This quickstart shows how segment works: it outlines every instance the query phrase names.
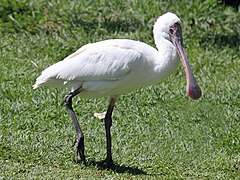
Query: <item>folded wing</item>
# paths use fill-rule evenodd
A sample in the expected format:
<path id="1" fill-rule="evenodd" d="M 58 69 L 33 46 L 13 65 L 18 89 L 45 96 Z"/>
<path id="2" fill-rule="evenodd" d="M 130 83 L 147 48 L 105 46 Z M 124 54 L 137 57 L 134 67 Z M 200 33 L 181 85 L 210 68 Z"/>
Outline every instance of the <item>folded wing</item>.
<path id="1" fill-rule="evenodd" d="M 107 43 L 100 43 L 88 44 L 84 46 L 77 51 L 58 63 L 54 64 L 43 71 L 41 75 L 37 79 L 35 84 L 33 87 L 34 89 L 43 86 L 63 87 L 67 85 L 74 84 L 70 82 L 77 82 L 79 86 L 82 82 L 91 81 L 112 81 L 117 80 L 122 77 L 128 74 L 134 66 L 135 62 L 141 59 L 142 54 L 138 51 L 132 48 L 120 46 L 116 43 Z"/>

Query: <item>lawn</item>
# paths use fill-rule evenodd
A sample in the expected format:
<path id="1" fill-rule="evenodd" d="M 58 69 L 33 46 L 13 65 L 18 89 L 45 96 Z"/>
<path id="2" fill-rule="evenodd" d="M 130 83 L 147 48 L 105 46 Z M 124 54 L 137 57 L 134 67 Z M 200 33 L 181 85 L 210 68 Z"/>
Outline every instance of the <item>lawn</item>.
<path id="1" fill-rule="evenodd" d="M 144 1 L 114 1 L 96 0 L 84 1 L 70 0 L 35 0 L 0 0 L 0 6 L 0 81 L 0 103 L 1 107 L 0 124 L 0 179 L 132 179 L 238 179 L 240 175 L 240 23 L 240 13 L 235 9 L 221 5 L 218 0 L 200 1 L 156 1 L 152 0 Z M 33 90 L 32 86 L 42 70 L 72 53 L 84 44 L 110 38 L 128 38 L 142 41 L 155 47 L 152 35 L 152 26 L 157 17 L 168 11 L 174 12 L 182 19 L 183 27 L 183 36 L 186 52 L 203 94 L 200 100 L 194 101 L 187 97 L 185 89 L 186 83 L 184 70 L 180 66 L 175 73 L 157 85 L 144 88 L 120 97 L 113 115 L 112 137 L 113 145 L 112 149 L 115 168 L 108 171 L 102 168 L 98 163 L 105 158 L 106 149 L 104 123 L 93 116 L 95 112 L 105 111 L 108 103 L 108 98 L 90 99 L 75 98 L 73 104 L 85 136 L 85 144 L 87 164 L 73 162 L 74 152 L 72 145 L 75 135 L 75 130 L 71 120 L 63 104 L 63 96 L 69 92 L 65 89 L 44 88 Z"/>

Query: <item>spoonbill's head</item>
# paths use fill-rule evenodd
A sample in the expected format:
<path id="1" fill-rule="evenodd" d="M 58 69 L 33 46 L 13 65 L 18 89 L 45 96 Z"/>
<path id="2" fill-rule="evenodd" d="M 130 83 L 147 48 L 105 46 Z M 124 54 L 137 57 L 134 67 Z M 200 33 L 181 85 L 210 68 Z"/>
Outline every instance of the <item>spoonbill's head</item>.
<path id="1" fill-rule="evenodd" d="M 175 23 L 181 24 L 181 20 L 174 14 L 170 12 L 167 12 L 158 18 L 154 25 L 153 29 L 154 39 L 156 40 L 160 40 L 158 39 L 164 38 L 168 40 L 170 40 L 169 33 L 170 33 L 170 29 Z"/>
<path id="2" fill-rule="evenodd" d="M 184 49 L 182 37 L 182 33 L 181 22 L 179 18 L 174 14 L 170 12 L 169 12 L 165 14 L 164 14 L 158 18 L 155 24 L 153 29 L 154 37 L 155 41 L 161 40 L 163 38 L 171 42 L 173 46 L 175 46 L 177 52 L 183 64 L 186 73 L 187 85 L 186 89 L 187 91 L 187 95 L 191 97 L 191 98 L 195 100 L 200 98 L 202 94 L 201 90 L 195 78 L 190 66 L 185 52 Z M 158 42 L 161 43 L 161 41 Z M 158 43 L 157 41 L 156 44 Z"/>

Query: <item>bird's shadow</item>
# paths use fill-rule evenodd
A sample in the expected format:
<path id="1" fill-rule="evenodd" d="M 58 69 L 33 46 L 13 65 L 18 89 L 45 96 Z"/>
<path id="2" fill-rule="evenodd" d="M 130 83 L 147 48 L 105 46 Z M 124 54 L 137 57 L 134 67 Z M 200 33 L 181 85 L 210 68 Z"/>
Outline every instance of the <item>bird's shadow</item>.
<path id="1" fill-rule="evenodd" d="M 147 173 L 140 169 L 136 167 L 132 167 L 123 165 L 120 165 L 116 163 L 114 163 L 112 167 L 108 170 L 111 170 L 118 173 L 128 173 L 134 175 L 147 175 Z M 95 166 L 99 169 L 102 170 L 106 170 L 106 164 L 101 161 L 97 161 L 90 159 L 89 158 L 87 165 L 90 166 Z"/>

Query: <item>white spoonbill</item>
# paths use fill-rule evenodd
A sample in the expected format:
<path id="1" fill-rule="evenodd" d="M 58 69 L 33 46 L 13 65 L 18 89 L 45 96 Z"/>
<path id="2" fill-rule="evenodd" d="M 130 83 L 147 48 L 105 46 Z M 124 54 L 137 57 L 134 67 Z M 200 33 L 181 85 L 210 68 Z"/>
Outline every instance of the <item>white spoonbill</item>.
<path id="1" fill-rule="evenodd" d="M 154 25 L 153 30 L 154 38 L 157 49 L 154 48 L 142 42 L 126 39 L 111 39 L 85 45 L 78 50 L 61 61 L 45 69 L 37 79 L 33 89 L 43 86 L 66 87 L 72 91 L 64 97 L 64 102 L 76 129 L 76 162 L 79 154 L 81 159 L 86 164 L 84 153 L 84 137 L 72 106 L 72 98 L 78 94 L 82 97 L 91 98 L 102 97 L 106 96 L 110 97 L 110 102 L 104 120 L 105 124 L 107 148 L 106 162 L 106 168 L 109 169 L 113 164 L 111 149 L 111 137 L 110 128 L 112 124 L 112 114 L 116 100 L 119 95 L 124 94 L 145 86 L 157 83 L 175 71 L 179 62 L 179 56 L 183 64 L 186 73 L 187 87 L 186 85 L 187 95 L 194 99 L 199 99 L 201 96 L 201 90 L 197 83 L 189 64 L 183 47 L 182 36 L 181 21 L 175 14 L 168 12 L 158 18 Z"/>

